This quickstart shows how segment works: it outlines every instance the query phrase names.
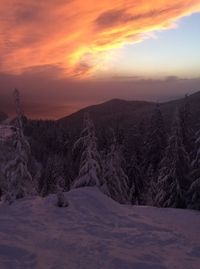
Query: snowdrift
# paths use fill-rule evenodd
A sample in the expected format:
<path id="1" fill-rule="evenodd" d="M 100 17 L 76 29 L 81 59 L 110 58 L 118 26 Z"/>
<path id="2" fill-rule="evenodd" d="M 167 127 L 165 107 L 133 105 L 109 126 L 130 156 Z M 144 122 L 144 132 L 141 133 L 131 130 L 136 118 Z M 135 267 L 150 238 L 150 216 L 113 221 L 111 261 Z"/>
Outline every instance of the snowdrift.
<path id="1" fill-rule="evenodd" d="M 52 269 L 166 269 L 200 269 L 200 212 L 189 210 L 166 209 L 120 205 L 101 193 L 95 188 L 89 187 L 77 189 L 65 194 L 69 202 L 69 207 L 65 208 L 55 207 L 56 199 L 54 195 L 45 198 L 35 197 L 19 200 L 11 206 L 0 204 L 0 269 L 27 269 L 31 268 Z"/>

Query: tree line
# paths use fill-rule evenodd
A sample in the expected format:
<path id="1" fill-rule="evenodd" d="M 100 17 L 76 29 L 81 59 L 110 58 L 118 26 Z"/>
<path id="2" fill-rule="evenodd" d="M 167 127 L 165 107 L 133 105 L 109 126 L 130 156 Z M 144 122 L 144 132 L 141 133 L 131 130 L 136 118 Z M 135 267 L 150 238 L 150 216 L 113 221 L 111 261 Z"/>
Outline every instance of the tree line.
<path id="1" fill-rule="evenodd" d="M 131 131 L 126 129 L 124 133 L 112 128 L 100 129 L 96 131 L 95 126 L 89 113 L 84 113 L 83 125 L 80 135 L 75 139 L 72 133 L 57 122 L 51 121 L 33 121 L 25 119 L 21 108 L 19 91 L 15 90 L 16 118 L 14 123 L 17 131 L 12 143 L 14 154 L 11 154 L 6 163 L 0 168 L 0 181 L 1 199 L 9 203 L 28 195 L 36 195 L 45 196 L 52 193 L 57 193 L 59 207 L 67 204 L 62 193 L 73 188 L 89 186 L 95 186 L 111 198 L 122 204 L 145 205 L 164 207 L 200 209 L 200 132 L 194 131 L 191 125 L 191 112 L 187 95 L 182 103 L 176 110 L 169 131 L 165 123 L 159 104 L 156 104 L 149 123 L 142 122 Z"/>

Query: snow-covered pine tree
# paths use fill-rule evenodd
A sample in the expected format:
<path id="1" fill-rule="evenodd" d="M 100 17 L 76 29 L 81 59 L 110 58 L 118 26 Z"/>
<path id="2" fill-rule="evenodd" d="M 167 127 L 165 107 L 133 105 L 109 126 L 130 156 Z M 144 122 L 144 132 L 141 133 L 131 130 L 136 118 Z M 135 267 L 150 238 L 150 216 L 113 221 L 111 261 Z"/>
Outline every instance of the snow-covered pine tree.
<path id="1" fill-rule="evenodd" d="M 41 185 L 41 181 L 42 171 L 43 167 L 42 167 L 41 163 L 40 163 L 37 161 L 36 160 L 32 155 L 31 157 L 28 165 L 28 169 L 30 173 L 32 176 L 34 189 L 37 194 L 39 194 L 41 191 L 40 187 Z"/>
<path id="2" fill-rule="evenodd" d="M 5 199 L 11 204 L 15 199 L 24 197 L 25 195 L 32 194 L 35 192 L 33 184 L 33 180 L 28 168 L 28 164 L 30 156 L 30 146 L 27 140 L 24 135 L 23 130 L 23 121 L 22 123 L 23 113 L 21 107 L 20 100 L 20 96 L 19 91 L 15 88 L 14 94 L 16 113 L 17 114 L 16 121 L 16 133 L 15 138 L 13 142 L 15 150 L 14 154 L 14 158 L 7 163 L 3 170 L 5 178 L 7 182 L 7 187 L 5 190 Z"/>
<path id="3" fill-rule="evenodd" d="M 188 208 L 200 210 L 200 177 L 193 181 L 193 182 L 190 187 L 188 191 L 188 206 L 187 206 Z"/>
<path id="4" fill-rule="evenodd" d="M 189 98 L 186 94 L 185 97 L 179 110 L 180 118 L 180 126 L 182 130 L 181 131 L 182 136 L 183 144 L 191 159 L 191 161 L 194 157 L 194 153 L 195 133 L 192 127 L 191 123 L 192 121 L 190 105 L 189 100 Z"/>
<path id="5" fill-rule="evenodd" d="M 66 207 L 68 206 L 68 202 L 65 197 L 64 194 L 63 189 L 64 191 L 65 186 L 65 182 L 64 178 L 60 176 L 60 177 L 57 178 L 56 191 L 57 201 L 56 205 L 59 207 Z"/>
<path id="6" fill-rule="evenodd" d="M 147 138 L 145 142 L 146 153 L 145 160 L 145 166 L 146 172 L 148 169 L 150 165 L 155 173 L 158 170 L 159 164 L 162 159 L 163 155 L 166 145 L 166 140 L 167 140 L 165 127 L 163 117 L 160 108 L 159 104 L 156 104 L 155 108 L 152 115 L 149 129 L 147 133 Z"/>
<path id="7" fill-rule="evenodd" d="M 144 200 L 146 205 L 154 205 L 155 203 L 155 198 L 157 194 L 157 174 L 155 174 L 151 165 L 150 165 L 145 175 L 145 179 L 143 195 L 143 200 Z"/>
<path id="8" fill-rule="evenodd" d="M 116 140 L 115 136 L 114 136 L 112 144 L 111 143 L 110 149 L 108 153 L 104 162 L 103 173 L 103 177 L 106 185 L 106 189 L 108 190 L 110 197 L 117 201 L 121 203 L 126 203 L 130 202 L 129 184 L 129 180 L 123 168 L 123 164 L 124 160 L 122 153 L 122 145 L 118 144 Z"/>
<path id="9" fill-rule="evenodd" d="M 200 130 L 196 133 L 195 150 L 195 157 L 193 161 L 192 162 L 192 170 L 191 177 L 193 182 L 192 183 L 188 191 L 188 208 L 191 208 L 200 210 Z"/>
<path id="10" fill-rule="evenodd" d="M 130 200 L 132 204 L 143 204 L 143 193 L 144 189 L 143 180 L 144 179 L 143 170 L 140 166 L 135 155 L 133 155 L 129 164 L 127 168 L 128 173 L 127 171 L 130 193 Z"/>
<path id="11" fill-rule="evenodd" d="M 1 201 L 4 195 L 5 197 L 5 193 L 7 189 L 7 180 L 6 182 L 5 177 L 2 170 L 0 168 L 0 199 Z"/>
<path id="12" fill-rule="evenodd" d="M 196 132 L 195 137 L 196 137 L 194 145 L 194 155 L 191 165 L 192 163 L 192 173 L 191 175 L 193 179 L 195 179 L 200 178 L 200 130 Z"/>
<path id="13" fill-rule="evenodd" d="M 182 208 L 186 207 L 186 194 L 190 184 L 190 177 L 189 179 L 190 171 L 190 161 L 189 156 L 184 146 L 182 138 L 182 130 L 180 122 L 180 115 L 177 110 L 174 122 L 172 126 L 172 134 L 168 141 L 168 145 L 166 149 L 164 157 L 161 163 L 161 168 L 159 172 L 157 191 L 156 202 L 157 205 L 163 207 L 169 207 Z"/>
<path id="14" fill-rule="evenodd" d="M 86 186 L 100 186 L 102 183 L 101 174 L 102 170 L 101 166 L 100 155 L 97 148 L 97 140 L 95 132 L 95 128 L 93 123 L 90 117 L 89 113 L 85 113 L 84 116 L 84 126 L 79 139 L 75 142 L 73 149 L 75 153 L 79 149 L 81 149 L 81 153 L 79 171 L 78 177 L 76 178 L 74 183 L 73 186 L 74 188 Z"/>
<path id="15" fill-rule="evenodd" d="M 57 184 L 58 178 L 64 178 L 64 162 L 61 155 L 56 154 L 54 155 L 49 155 L 49 156 L 46 163 L 45 170 L 44 168 L 43 180 L 41 188 L 41 195 L 44 196 L 45 196 L 51 193 L 56 193 L 57 189 Z"/>

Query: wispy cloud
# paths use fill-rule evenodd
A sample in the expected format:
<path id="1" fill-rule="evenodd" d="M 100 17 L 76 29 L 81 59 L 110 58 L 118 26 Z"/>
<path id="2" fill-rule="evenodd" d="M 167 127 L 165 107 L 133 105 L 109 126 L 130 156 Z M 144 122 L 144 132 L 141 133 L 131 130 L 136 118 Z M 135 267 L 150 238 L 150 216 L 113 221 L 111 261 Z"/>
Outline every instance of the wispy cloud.
<path id="1" fill-rule="evenodd" d="M 200 4 L 199 0 L 181 0 L 173 1 L 163 0 L 159 1 L 155 0 L 143 0 L 137 1 L 129 0 L 125 1 L 105 0 L 98 1 L 72 0 L 67 1 L 65 0 L 32 1 L 22 0 L 0 0 L 0 71 L 12 74 L 20 74 L 24 72 L 41 71 L 57 69 L 56 75 L 64 75 L 67 77 L 86 77 L 92 74 L 95 70 L 105 67 L 110 51 L 114 48 L 122 46 L 127 43 L 142 41 L 151 31 L 166 29 L 174 26 L 175 21 L 184 16 L 200 11 Z"/>

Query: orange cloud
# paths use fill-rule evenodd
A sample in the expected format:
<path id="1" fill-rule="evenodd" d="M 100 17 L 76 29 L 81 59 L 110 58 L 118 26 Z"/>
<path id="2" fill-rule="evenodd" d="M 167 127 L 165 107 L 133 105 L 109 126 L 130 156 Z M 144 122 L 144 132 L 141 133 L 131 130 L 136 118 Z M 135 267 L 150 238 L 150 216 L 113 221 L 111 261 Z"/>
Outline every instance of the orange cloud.
<path id="1" fill-rule="evenodd" d="M 24 0 L 0 0 L 0 72 L 15 74 L 19 74 L 25 72 L 38 72 L 53 67 L 57 70 L 56 74 L 60 74 L 70 77 L 85 77 L 90 75 L 96 70 L 105 68 L 107 62 L 111 51 L 127 43 L 131 43 L 142 41 L 150 32 L 169 28 L 174 26 L 174 22 L 183 16 L 189 15 L 200 10 L 200 4 L 199 0 L 179 0 L 175 1 L 163 0 L 142 0 L 138 1 L 130 0 L 103 0 L 99 1 L 83 0 L 42 0 L 38 1 Z"/>

